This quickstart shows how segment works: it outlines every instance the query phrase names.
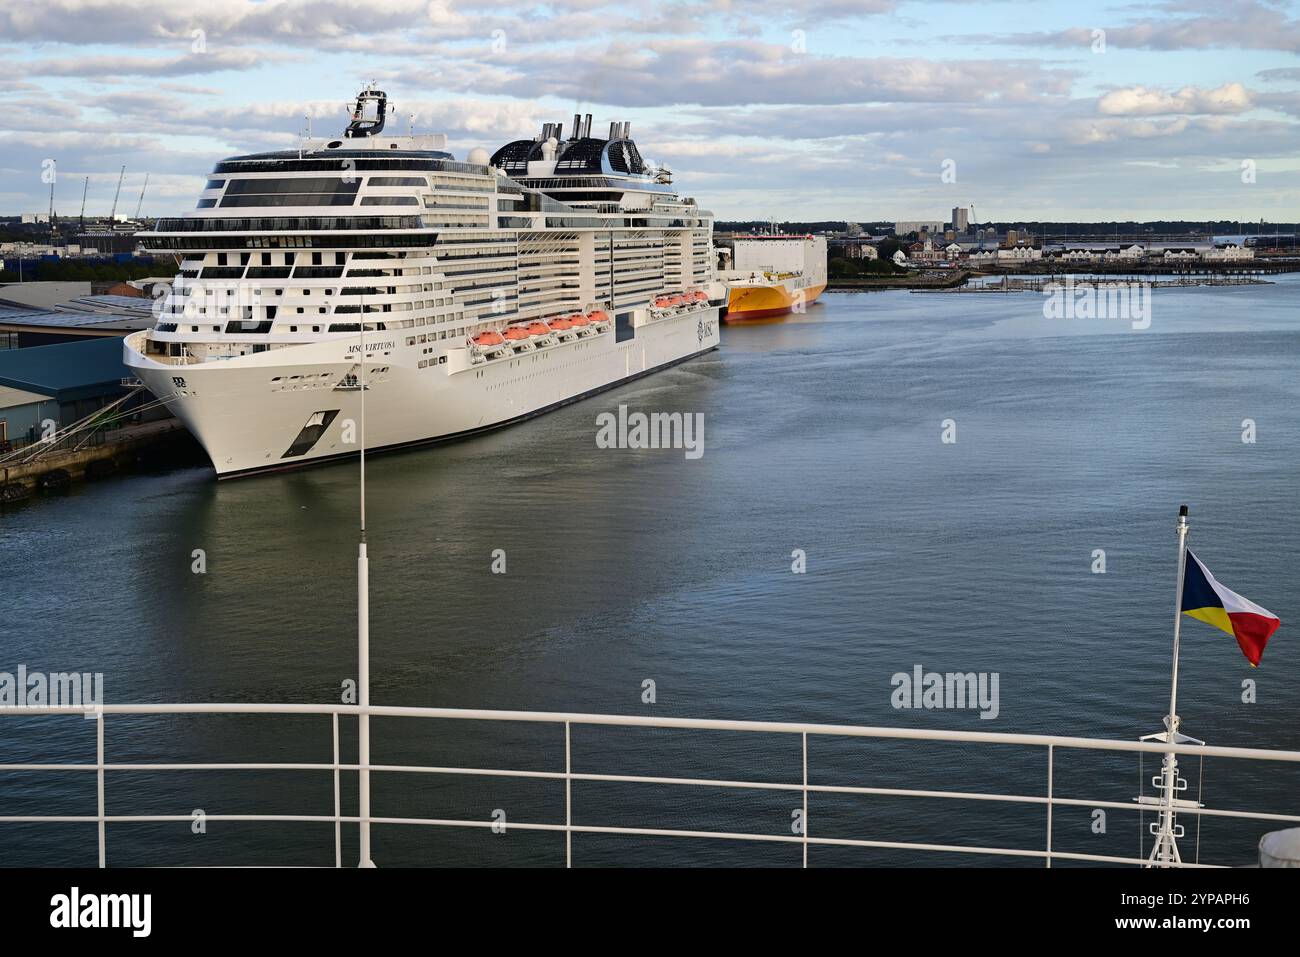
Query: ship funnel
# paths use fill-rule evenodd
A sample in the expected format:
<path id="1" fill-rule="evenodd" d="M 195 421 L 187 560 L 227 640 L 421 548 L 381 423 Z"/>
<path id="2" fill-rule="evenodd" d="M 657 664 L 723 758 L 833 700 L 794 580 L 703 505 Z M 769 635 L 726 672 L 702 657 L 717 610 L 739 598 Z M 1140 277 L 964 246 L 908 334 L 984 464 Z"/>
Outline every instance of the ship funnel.
<path id="1" fill-rule="evenodd" d="M 582 119 L 581 114 L 575 113 L 573 119 L 573 131 L 572 138 L 575 139 L 579 138 L 581 134 L 581 129 Z"/>
<path id="2" fill-rule="evenodd" d="M 593 119 L 592 114 L 586 114 L 584 117 L 583 128 L 583 132 L 582 134 L 583 138 L 589 138 L 591 129 L 592 119 Z"/>
<path id="3" fill-rule="evenodd" d="M 613 141 L 620 138 L 620 124 L 617 122 L 611 122 L 609 128 L 609 140 Z"/>
<path id="4" fill-rule="evenodd" d="M 630 137 L 630 121 L 623 121 L 621 130 L 622 138 L 626 139 Z"/>

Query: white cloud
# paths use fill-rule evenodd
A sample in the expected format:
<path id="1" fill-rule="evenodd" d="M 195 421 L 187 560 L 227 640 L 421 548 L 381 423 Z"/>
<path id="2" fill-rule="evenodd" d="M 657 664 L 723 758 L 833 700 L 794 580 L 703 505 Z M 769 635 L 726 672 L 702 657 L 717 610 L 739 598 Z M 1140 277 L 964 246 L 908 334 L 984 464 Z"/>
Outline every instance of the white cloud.
<path id="1" fill-rule="evenodd" d="M 49 77 L 81 77 L 105 81 L 115 81 L 123 77 L 156 76 L 183 76 L 246 70 L 263 63 L 281 62 L 287 59 L 285 55 L 250 49 L 224 49 L 206 53 L 177 56 L 95 56 L 73 55 L 62 57 L 32 60 L 11 59 L 0 62 L 0 75 L 34 78 Z"/>
<path id="2" fill-rule="evenodd" d="M 1137 86 L 1114 90 L 1103 95 L 1097 103 L 1100 113 L 1111 115 L 1226 114 L 1244 113 L 1254 107 L 1254 95 L 1240 83 L 1229 83 L 1214 89 L 1204 89 L 1190 85 L 1174 91 Z"/>
<path id="3" fill-rule="evenodd" d="M 1104 28 L 1107 47 L 1169 51 L 1181 50 L 1231 49 L 1279 50 L 1293 53 L 1300 49 L 1300 20 L 1275 7 L 1253 0 L 1219 0 L 1211 3 L 1165 3 L 1153 5 L 1163 16 L 1138 19 L 1122 25 L 1099 23 L 1059 30 L 1017 33 L 967 38 L 974 40 L 1020 46 L 1041 46 L 1089 50 L 1093 42 L 1093 28 Z M 1150 12 L 1151 4 L 1132 8 Z M 1189 7 L 1202 7 L 1202 12 L 1189 11 Z"/>
<path id="4" fill-rule="evenodd" d="M 938 60 L 919 58 L 828 56 L 799 55 L 783 45 L 749 40 L 712 41 L 682 38 L 673 40 L 615 41 L 587 45 L 568 56 L 539 57 L 531 50 L 512 51 L 494 61 L 496 91 L 519 96 L 546 96 L 629 107 L 647 107 L 689 104 L 734 105 L 796 103 L 815 104 L 890 102 L 971 102 L 984 100 L 1025 101 L 1068 93 L 1074 72 L 1031 61 L 981 60 Z M 454 81 L 455 74 L 443 71 L 441 79 Z"/>

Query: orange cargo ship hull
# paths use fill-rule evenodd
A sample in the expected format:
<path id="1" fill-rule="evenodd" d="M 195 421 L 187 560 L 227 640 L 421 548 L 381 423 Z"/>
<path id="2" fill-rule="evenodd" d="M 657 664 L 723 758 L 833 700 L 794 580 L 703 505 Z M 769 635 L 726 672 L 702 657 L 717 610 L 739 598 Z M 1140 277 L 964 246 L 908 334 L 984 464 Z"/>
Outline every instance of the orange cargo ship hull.
<path id="1" fill-rule="evenodd" d="M 795 290 L 780 282 L 772 285 L 732 287 L 729 291 L 728 309 L 723 321 L 734 322 L 773 317 L 788 314 L 792 311 L 801 291 L 803 296 L 803 306 L 811 305 L 825 289 L 825 283 L 810 286 L 802 290 Z"/>

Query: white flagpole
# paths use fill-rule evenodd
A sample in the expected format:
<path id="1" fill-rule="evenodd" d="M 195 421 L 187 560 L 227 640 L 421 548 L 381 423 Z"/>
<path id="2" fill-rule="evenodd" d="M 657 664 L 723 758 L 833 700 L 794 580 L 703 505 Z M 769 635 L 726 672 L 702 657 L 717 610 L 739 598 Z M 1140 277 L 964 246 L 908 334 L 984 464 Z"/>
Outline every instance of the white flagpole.
<path id="1" fill-rule="evenodd" d="M 366 540 L 365 497 L 365 402 L 366 382 L 365 308 L 363 296 L 359 333 L 360 367 L 360 534 L 358 558 L 358 626 L 359 792 L 360 844 L 359 867 L 375 867 L 371 857 L 370 824 L 370 784 L 369 775 L 370 753 L 369 726 L 369 628 L 368 605 L 368 562 Z"/>
<path id="2" fill-rule="evenodd" d="M 1149 860 L 1153 864 L 1181 863 L 1176 841 L 1175 826 L 1175 805 L 1178 788 L 1178 766 L 1176 753 L 1169 751 L 1164 756 L 1162 783 L 1163 795 L 1156 842 L 1153 846 Z M 1182 596 L 1184 585 L 1187 535 L 1189 530 L 1187 505 L 1180 505 L 1178 527 L 1178 553 L 1177 580 L 1174 613 L 1174 634 L 1170 704 L 1166 723 L 1165 742 L 1171 745 L 1178 743 L 1180 722 L 1177 713 L 1177 694 Z"/>

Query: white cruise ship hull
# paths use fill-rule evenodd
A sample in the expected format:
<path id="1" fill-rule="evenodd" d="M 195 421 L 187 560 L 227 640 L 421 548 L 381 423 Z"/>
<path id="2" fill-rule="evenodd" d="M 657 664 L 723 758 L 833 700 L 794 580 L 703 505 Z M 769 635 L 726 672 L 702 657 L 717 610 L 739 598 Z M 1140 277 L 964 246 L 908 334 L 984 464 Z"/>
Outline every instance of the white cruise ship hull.
<path id="1" fill-rule="evenodd" d="M 719 345 L 718 306 L 703 305 L 678 315 L 651 320 L 636 328 L 634 336 L 619 342 L 613 329 L 473 364 L 466 348 L 448 350 L 445 361 L 420 367 L 423 351 L 390 332 L 366 332 L 364 447 L 370 452 L 464 437 L 525 419 L 712 350 Z M 362 392 L 347 377 L 360 381 L 359 334 L 204 363 L 174 364 L 141 354 L 144 333 L 135 333 L 125 341 L 125 362 L 157 398 L 162 398 L 202 445 L 220 478 L 305 466 L 359 454 L 362 444 Z"/>

